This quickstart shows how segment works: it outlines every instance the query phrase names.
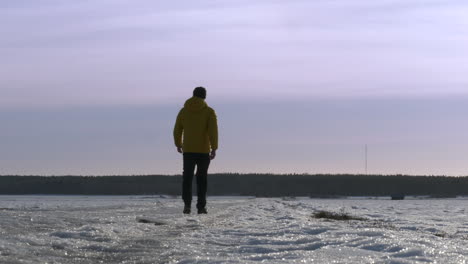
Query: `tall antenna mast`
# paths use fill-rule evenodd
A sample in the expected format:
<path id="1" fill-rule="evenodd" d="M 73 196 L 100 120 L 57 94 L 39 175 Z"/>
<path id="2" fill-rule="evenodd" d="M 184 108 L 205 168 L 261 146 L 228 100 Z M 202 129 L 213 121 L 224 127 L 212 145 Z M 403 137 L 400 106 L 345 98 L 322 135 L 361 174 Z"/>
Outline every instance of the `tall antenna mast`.
<path id="1" fill-rule="evenodd" d="M 365 145 L 365 173 L 367 176 L 368 172 L 368 148 L 366 143 Z"/>

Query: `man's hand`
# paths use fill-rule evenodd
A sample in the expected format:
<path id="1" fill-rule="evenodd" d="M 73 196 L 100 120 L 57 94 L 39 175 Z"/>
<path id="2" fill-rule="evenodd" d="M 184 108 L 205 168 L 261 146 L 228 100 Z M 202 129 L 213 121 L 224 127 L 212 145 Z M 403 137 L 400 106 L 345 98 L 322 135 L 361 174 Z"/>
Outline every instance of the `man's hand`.
<path id="1" fill-rule="evenodd" d="M 210 160 L 211 160 L 215 159 L 216 155 L 216 150 L 212 150 L 210 154 Z"/>
<path id="2" fill-rule="evenodd" d="M 177 147 L 177 151 L 180 153 L 183 153 L 183 151 L 181 147 Z"/>

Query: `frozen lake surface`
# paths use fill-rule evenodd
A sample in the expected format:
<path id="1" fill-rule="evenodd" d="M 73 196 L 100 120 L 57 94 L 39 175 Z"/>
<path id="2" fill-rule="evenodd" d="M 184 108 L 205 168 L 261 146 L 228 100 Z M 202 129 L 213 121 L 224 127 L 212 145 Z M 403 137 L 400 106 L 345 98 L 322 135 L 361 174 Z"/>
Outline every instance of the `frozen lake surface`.
<path id="1" fill-rule="evenodd" d="M 182 200 L 149 196 L 0 196 L 0 263 L 466 263 L 468 259 L 468 228 L 466 199 L 418 199 L 398 201 L 370 199 L 341 199 L 337 200 L 299 199 L 208 198 L 208 215 L 182 215 Z M 366 220 L 339 221 L 313 218 L 313 213 L 322 210 L 337 212 L 344 211 L 351 215 L 366 218 Z"/>

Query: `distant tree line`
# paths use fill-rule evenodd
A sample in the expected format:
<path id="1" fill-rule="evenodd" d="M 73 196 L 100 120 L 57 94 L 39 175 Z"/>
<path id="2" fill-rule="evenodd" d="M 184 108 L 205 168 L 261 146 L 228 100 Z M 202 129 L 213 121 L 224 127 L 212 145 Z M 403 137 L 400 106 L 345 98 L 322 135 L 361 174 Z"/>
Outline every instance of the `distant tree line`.
<path id="1" fill-rule="evenodd" d="M 388 196 L 397 194 L 410 195 L 426 195 L 436 197 L 450 197 L 460 195 L 468 195 L 468 177 L 422 176 L 388 175 L 344 175 L 272 174 L 244 174 L 229 173 L 225 174 L 209 174 L 208 195 L 239 195 L 263 197 L 299 196 L 322 197 L 349 196 Z M 55 194 L 110 195 L 180 195 L 182 179 L 180 175 L 169 176 L 165 175 L 137 175 L 133 176 L 0 176 L 0 194 Z"/>

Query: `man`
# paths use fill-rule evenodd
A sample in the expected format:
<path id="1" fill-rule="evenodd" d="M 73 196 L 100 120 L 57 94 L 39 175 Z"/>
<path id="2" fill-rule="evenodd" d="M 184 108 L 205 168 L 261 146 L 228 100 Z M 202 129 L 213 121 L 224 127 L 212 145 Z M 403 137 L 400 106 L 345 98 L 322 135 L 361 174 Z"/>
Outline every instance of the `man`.
<path id="1" fill-rule="evenodd" d="M 207 214 L 206 205 L 207 180 L 208 168 L 211 160 L 215 158 L 218 145 L 218 137 L 217 118 L 214 110 L 207 105 L 205 101 L 206 95 L 206 89 L 202 87 L 196 87 L 193 92 L 193 97 L 187 100 L 177 117 L 173 133 L 175 144 L 179 153 L 183 153 L 183 176 L 182 197 L 185 204 L 183 214 L 190 214 L 191 210 L 192 192 L 192 183 L 195 166 L 197 167 L 196 177 L 197 181 L 197 204 L 198 214 Z"/>

